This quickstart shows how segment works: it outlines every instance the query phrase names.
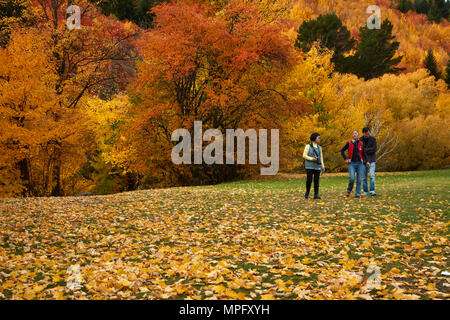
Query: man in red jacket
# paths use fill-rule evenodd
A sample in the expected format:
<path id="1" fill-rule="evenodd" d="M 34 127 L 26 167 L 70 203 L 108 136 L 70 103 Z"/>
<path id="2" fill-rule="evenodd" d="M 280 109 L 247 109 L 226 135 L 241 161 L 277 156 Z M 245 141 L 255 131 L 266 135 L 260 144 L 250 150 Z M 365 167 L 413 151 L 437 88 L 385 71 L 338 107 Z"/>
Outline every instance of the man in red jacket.
<path id="1" fill-rule="evenodd" d="M 367 156 L 364 147 L 363 142 L 358 139 L 359 133 L 355 130 L 352 134 L 352 140 L 348 141 L 345 146 L 341 150 L 341 154 L 345 161 L 348 165 L 349 173 L 349 182 L 347 190 L 347 198 L 351 194 L 353 187 L 355 179 L 355 172 L 357 176 L 356 191 L 356 198 L 364 198 L 361 194 L 361 186 L 362 180 L 364 173 L 364 166 L 369 164 L 367 160 Z M 347 155 L 345 153 L 346 150 L 348 150 Z"/>

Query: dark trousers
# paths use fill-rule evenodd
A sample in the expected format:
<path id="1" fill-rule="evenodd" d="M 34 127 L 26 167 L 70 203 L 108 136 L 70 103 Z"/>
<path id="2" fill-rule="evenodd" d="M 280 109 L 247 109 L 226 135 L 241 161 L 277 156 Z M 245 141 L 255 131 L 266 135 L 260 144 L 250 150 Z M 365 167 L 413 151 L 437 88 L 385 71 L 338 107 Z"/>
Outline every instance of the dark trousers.
<path id="1" fill-rule="evenodd" d="M 306 169 L 307 176 L 306 185 L 306 193 L 309 194 L 310 192 L 312 182 L 314 176 L 314 194 L 317 195 L 319 194 L 319 179 L 321 171 L 321 170 L 310 169 Z"/>

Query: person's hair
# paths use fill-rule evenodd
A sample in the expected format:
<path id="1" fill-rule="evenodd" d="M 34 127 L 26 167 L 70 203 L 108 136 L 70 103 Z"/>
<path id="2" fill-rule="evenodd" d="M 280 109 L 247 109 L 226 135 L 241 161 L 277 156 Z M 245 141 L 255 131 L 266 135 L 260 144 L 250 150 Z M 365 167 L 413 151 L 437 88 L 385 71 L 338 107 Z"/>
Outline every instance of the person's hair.
<path id="1" fill-rule="evenodd" d="M 320 136 L 320 134 L 315 132 L 316 133 L 312 133 L 310 137 L 310 139 L 313 143 L 315 141 L 318 136 Z"/>
<path id="2" fill-rule="evenodd" d="M 365 126 L 362 130 L 363 133 L 368 132 L 370 132 L 370 128 L 366 126 L 366 128 Z"/>

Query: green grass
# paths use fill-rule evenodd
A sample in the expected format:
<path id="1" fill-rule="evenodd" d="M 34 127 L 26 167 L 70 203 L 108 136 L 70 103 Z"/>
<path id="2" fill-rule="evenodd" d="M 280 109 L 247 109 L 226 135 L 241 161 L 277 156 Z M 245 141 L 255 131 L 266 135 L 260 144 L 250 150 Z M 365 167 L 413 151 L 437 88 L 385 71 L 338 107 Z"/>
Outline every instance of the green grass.
<path id="1" fill-rule="evenodd" d="M 443 187 L 449 187 L 450 183 L 450 168 L 443 170 L 414 171 L 404 172 L 377 172 L 376 177 L 376 189 L 389 190 L 394 185 L 398 183 L 415 184 L 422 189 L 422 187 L 431 186 L 434 184 L 439 184 Z M 224 183 L 216 185 L 203 187 L 205 188 L 220 189 L 238 188 L 255 189 L 274 189 L 278 190 L 293 189 L 304 189 L 305 183 L 305 179 L 299 178 L 276 178 L 276 177 L 258 180 L 247 180 L 234 182 Z M 334 174 L 325 173 L 321 175 L 320 182 L 322 191 L 327 191 L 336 187 L 343 187 L 345 192 L 348 182 L 348 173 Z"/>

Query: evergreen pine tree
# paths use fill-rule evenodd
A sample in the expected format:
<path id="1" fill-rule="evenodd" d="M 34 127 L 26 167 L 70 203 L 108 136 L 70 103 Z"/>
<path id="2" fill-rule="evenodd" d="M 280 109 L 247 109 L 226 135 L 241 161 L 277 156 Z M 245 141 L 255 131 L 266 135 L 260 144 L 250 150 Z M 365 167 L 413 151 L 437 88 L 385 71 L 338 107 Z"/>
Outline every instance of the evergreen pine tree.
<path id="1" fill-rule="evenodd" d="M 135 1 L 127 0 L 89 0 L 99 6 L 104 14 L 107 15 L 113 14 L 120 20 L 126 19 L 134 22 L 141 27 L 146 29 L 153 27 L 153 23 L 154 15 L 147 12 L 151 9 L 151 8 L 169 0 L 133 0 Z"/>
<path id="2" fill-rule="evenodd" d="M 404 13 L 408 12 L 408 11 L 413 9 L 413 3 L 409 0 L 398 0 L 397 3 L 396 9 Z"/>
<path id="3" fill-rule="evenodd" d="M 414 3 L 414 10 L 418 13 L 423 14 L 427 14 L 429 10 L 429 6 L 427 0 L 415 0 Z"/>
<path id="4" fill-rule="evenodd" d="M 442 13 L 438 5 L 436 0 L 432 0 L 431 5 L 428 12 L 427 16 L 429 21 L 433 21 L 437 23 L 439 23 L 440 22 L 442 17 Z"/>
<path id="5" fill-rule="evenodd" d="M 11 30 L 11 25 L 17 22 L 21 22 L 22 23 L 26 22 L 26 18 L 24 17 L 24 13 L 26 9 L 24 2 L 17 1 L 11 0 L 7 0 L 5 1 L 0 1 L 0 47 L 6 47 L 7 43 L 8 43 Z"/>
<path id="6" fill-rule="evenodd" d="M 133 21 L 134 17 L 134 5 L 132 1 L 124 0 L 103 0 L 98 4 L 106 16 L 112 14 L 116 16 L 120 21 L 125 19 Z"/>
<path id="7" fill-rule="evenodd" d="M 438 7 L 442 17 L 448 20 L 449 19 L 450 9 L 450 1 L 448 0 L 433 0 L 436 2 L 437 6 Z"/>
<path id="8" fill-rule="evenodd" d="M 405 69 L 403 68 L 395 67 L 401 60 L 403 56 L 400 56 L 393 58 L 399 46 L 399 42 L 393 41 L 396 37 L 392 35 L 392 30 L 393 26 L 389 20 L 385 19 L 382 24 L 380 29 L 368 29 L 366 25 L 360 28 L 360 38 L 355 55 L 350 58 L 351 59 L 352 73 L 353 73 L 367 80 L 373 78 L 379 77 L 386 73 L 393 73 L 395 74 Z"/>
<path id="9" fill-rule="evenodd" d="M 437 69 L 437 64 L 435 58 L 431 49 L 429 49 L 426 57 L 424 61 L 424 67 L 429 71 L 430 75 L 433 75 L 437 81 L 441 76 Z"/>
<path id="10" fill-rule="evenodd" d="M 350 33 L 346 26 L 344 26 L 339 18 L 336 14 L 327 14 L 325 15 L 321 15 L 316 19 L 303 22 L 298 31 L 297 39 L 294 45 L 300 48 L 305 52 L 308 52 L 315 41 L 319 41 L 326 48 L 334 50 L 332 61 L 335 65 L 335 70 L 342 73 L 348 72 L 348 59 L 344 57 L 344 53 L 350 51 L 354 46 L 356 41 L 352 38 Z"/>
<path id="11" fill-rule="evenodd" d="M 151 28 L 153 28 L 153 24 L 154 14 L 150 13 L 149 14 L 149 10 L 155 6 L 160 4 L 164 2 L 168 2 L 170 0 L 136 0 L 135 3 L 135 18 L 134 22 L 138 24 L 141 27 L 146 29 Z"/>

